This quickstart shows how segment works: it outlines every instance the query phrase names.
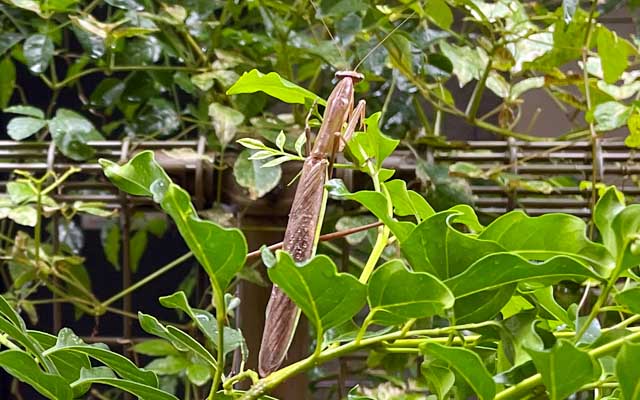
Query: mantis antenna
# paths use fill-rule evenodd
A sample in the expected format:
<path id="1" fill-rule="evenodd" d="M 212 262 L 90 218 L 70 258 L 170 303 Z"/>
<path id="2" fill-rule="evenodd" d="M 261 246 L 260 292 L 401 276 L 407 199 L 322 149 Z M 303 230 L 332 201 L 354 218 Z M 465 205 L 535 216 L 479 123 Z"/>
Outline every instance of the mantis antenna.
<path id="1" fill-rule="evenodd" d="M 416 12 L 414 10 L 409 16 L 405 18 L 402 22 L 395 27 L 381 40 L 362 58 L 354 68 L 353 71 L 357 71 L 357 70 L 368 57 L 374 52 L 392 35 L 406 23 L 410 19 L 414 16 Z"/>
<path id="2" fill-rule="evenodd" d="M 372 54 L 392 35 L 405 24 L 409 20 L 417 13 L 414 11 L 394 28 L 381 40 L 372 48 L 367 52 L 365 56 L 361 59 L 352 71 L 356 71 L 368 57 Z M 334 37 L 325 20 L 321 15 L 317 18 L 319 19 L 328 35 L 336 47 L 343 61 L 347 64 L 347 59 L 345 54 L 343 50 L 336 42 Z M 317 14 L 319 14 L 318 8 L 314 0 L 308 0 Z"/>

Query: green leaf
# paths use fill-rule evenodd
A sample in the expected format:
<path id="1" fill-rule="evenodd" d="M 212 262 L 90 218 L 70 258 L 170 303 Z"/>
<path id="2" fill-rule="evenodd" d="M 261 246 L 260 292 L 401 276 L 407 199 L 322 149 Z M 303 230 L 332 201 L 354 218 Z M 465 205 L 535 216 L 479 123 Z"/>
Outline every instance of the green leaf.
<path id="1" fill-rule="evenodd" d="M 542 376 L 542 380 L 548 391 L 551 400 L 560 400 L 565 399 L 584 385 L 595 381 L 599 378 L 601 370 L 600 365 L 586 352 L 578 349 L 567 340 L 559 339 L 551 349 L 542 351 L 538 351 L 531 349 L 528 350 L 531 357 L 538 371 Z"/>
<path id="2" fill-rule="evenodd" d="M 625 342 L 621 348 L 616 359 L 616 374 L 620 384 L 620 388 L 622 392 L 622 399 L 627 400 L 636 400 L 640 398 L 640 371 L 637 367 L 637 363 L 640 356 L 640 344 L 637 343 Z"/>
<path id="3" fill-rule="evenodd" d="M 640 114 L 636 112 L 630 115 L 627 121 L 627 126 L 629 133 L 624 142 L 627 147 L 634 148 L 640 148 Z"/>
<path id="4" fill-rule="evenodd" d="M 456 299 L 454 306 L 454 312 L 456 323 L 461 324 L 480 322 L 486 321 L 496 317 L 513 296 L 515 292 L 517 284 L 509 284 L 501 286 L 495 290 L 489 290 L 480 292 L 464 297 Z"/>
<path id="5" fill-rule="evenodd" d="M 422 220 L 426 219 L 435 214 L 434 210 L 428 203 L 425 198 L 418 193 L 412 190 L 407 190 L 405 180 L 396 179 L 385 183 L 384 184 L 388 191 L 394 208 L 394 213 L 399 216 L 406 216 L 413 215 L 419 224 Z"/>
<path id="6" fill-rule="evenodd" d="M 23 140 L 35 134 L 47 124 L 45 120 L 28 117 L 17 117 L 10 120 L 7 126 L 7 134 L 14 140 L 18 141 Z"/>
<path id="7" fill-rule="evenodd" d="M 158 375 L 176 375 L 184 371 L 191 364 L 186 358 L 181 355 L 170 355 L 168 356 L 154 359 L 144 367 L 146 369 L 154 372 Z"/>
<path id="8" fill-rule="evenodd" d="M 234 138 L 238 127 L 244 122 L 244 116 L 241 112 L 217 103 L 210 103 L 208 110 L 208 114 L 211 118 L 215 133 L 223 148 L 227 146 Z"/>
<path id="9" fill-rule="evenodd" d="M 133 350 L 137 353 L 149 356 L 159 356 L 176 355 L 180 353 L 176 349 L 169 341 L 161 339 L 151 339 L 138 343 L 133 346 Z"/>
<path id="10" fill-rule="evenodd" d="M 23 39 L 24 39 L 24 35 L 19 33 L 13 32 L 9 32 L 5 31 L 5 32 L 0 33 L 0 56 L 4 55 L 8 51 L 10 50 L 18 43 Z"/>
<path id="11" fill-rule="evenodd" d="M 73 397 L 72 391 L 69 385 L 61 376 L 46 373 L 41 370 L 33 358 L 25 352 L 18 350 L 7 350 L 0 353 L 0 365 L 5 371 L 19 380 L 29 385 L 41 394 L 51 400 L 71 400 Z"/>
<path id="12" fill-rule="evenodd" d="M 533 292 L 533 295 L 538 304 L 539 308 L 547 312 L 563 323 L 570 327 L 574 327 L 575 323 L 574 319 L 570 318 L 566 310 L 559 305 L 555 300 L 553 287 L 550 286 L 545 288 L 539 289 Z"/>
<path id="13" fill-rule="evenodd" d="M 509 97 L 510 100 L 515 100 L 519 98 L 526 92 L 533 89 L 544 87 L 545 83 L 544 77 L 533 77 L 531 78 L 524 79 L 516 83 L 511 87 Z"/>
<path id="14" fill-rule="evenodd" d="M 16 327 L 22 331 L 26 331 L 26 326 L 24 321 L 19 315 L 16 311 L 6 300 L 3 296 L 0 296 L 0 315 L 3 316 Z"/>
<path id="15" fill-rule="evenodd" d="M 446 309 L 452 307 L 455 299 L 447 287 L 440 281 L 432 275 L 422 272 L 410 272 L 401 260 L 391 260 L 375 270 L 370 279 L 368 287 L 368 301 L 370 308 L 370 312 L 374 317 L 372 321 L 384 325 L 396 325 L 401 324 L 412 318 L 425 318 L 441 313 Z"/>
<path id="16" fill-rule="evenodd" d="M 211 378 L 211 371 L 206 366 L 199 364 L 190 364 L 186 370 L 186 375 L 190 382 L 198 386 L 201 386 L 208 382 Z"/>
<path id="17" fill-rule="evenodd" d="M 230 95 L 248 93 L 254 93 L 260 91 L 287 103 L 305 104 L 307 100 L 315 101 L 322 105 L 326 105 L 326 101 L 313 93 L 283 78 L 275 72 L 271 72 L 265 75 L 256 69 L 246 72 L 227 90 L 226 94 Z"/>
<path id="18" fill-rule="evenodd" d="M 102 217 L 108 217 L 113 215 L 114 211 L 107 209 L 107 204 L 103 202 L 95 201 L 91 201 L 87 202 L 83 201 L 76 201 L 72 204 L 72 208 L 78 212 L 92 215 Z"/>
<path id="19" fill-rule="evenodd" d="M 613 220 L 625 207 L 624 195 L 617 190 L 615 186 L 611 186 L 601 195 L 595 206 L 593 220 L 602 238 L 603 244 L 614 257 L 617 257 L 616 234 L 612 226 Z"/>
<path id="20" fill-rule="evenodd" d="M 564 256 L 557 256 L 542 262 L 530 261 L 518 255 L 510 253 L 499 253 L 490 255 L 479 260 L 468 268 L 465 272 L 445 281 L 445 283 L 457 298 L 467 296 L 475 293 L 497 288 L 501 286 L 524 281 L 540 281 L 545 284 L 549 285 L 565 279 L 582 281 L 588 278 L 601 279 L 595 272 L 573 258 Z"/>
<path id="21" fill-rule="evenodd" d="M 25 59 L 30 70 L 36 74 L 41 74 L 47 69 L 50 61 L 52 60 L 54 52 L 54 45 L 50 38 L 43 34 L 35 34 L 28 37 L 23 44 L 23 50 Z"/>
<path id="22" fill-rule="evenodd" d="M 91 360 L 84 354 L 70 353 L 57 353 L 47 356 L 54 364 L 57 368 L 61 376 L 70 384 L 79 378 L 82 368 L 91 368 Z M 56 345 L 56 336 L 44 332 L 34 331 L 28 331 L 28 335 L 35 340 L 44 348 L 50 348 Z M 74 398 L 79 397 L 88 391 L 89 386 L 83 387 L 73 387 Z"/>
<path id="23" fill-rule="evenodd" d="M 599 25 L 597 35 L 597 49 L 601 62 L 604 79 L 609 84 L 615 83 L 619 79 L 621 75 L 628 67 L 628 45 L 625 40 L 618 37 L 616 33 L 608 29 L 604 25 Z"/>
<path id="24" fill-rule="evenodd" d="M 467 46 L 463 47 L 452 45 L 442 40 L 439 44 L 443 54 L 452 62 L 454 73 L 458 79 L 460 88 L 464 86 L 473 79 L 479 79 L 486 67 L 488 61 L 488 57 L 484 51 L 480 48 L 473 49 Z"/>
<path id="25" fill-rule="evenodd" d="M 106 345 L 100 344 L 88 345 L 81 339 L 69 328 L 64 328 L 59 331 L 57 341 L 55 346 L 45 351 L 44 355 L 54 354 L 57 352 L 74 352 L 86 355 L 104 364 L 115 371 L 119 375 L 125 379 L 154 387 L 158 387 L 158 380 L 154 373 L 143 369 L 140 369 L 127 358 L 117 353 L 110 351 Z"/>
<path id="26" fill-rule="evenodd" d="M 196 258 L 208 274 L 215 291 L 223 292 L 238 271 L 242 269 L 247 252 L 247 244 L 240 230 L 223 228 L 212 222 L 200 219 L 190 200 L 189 194 L 183 189 L 171 182 L 167 175 L 155 161 L 152 152 L 145 151 L 140 153 L 122 167 L 108 160 L 101 159 L 100 163 L 109 179 L 120 189 L 132 194 L 152 196 L 172 218 L 176 224 L 180 233 Z"/>
<path id="27" fill-rule="evenodd" d="M 453 277 L 463 272 L 479 259 L 491 254 L 504 251 L 503 247 L 491 240 L 484 240 L 477 238 L 473 235 L 462 233 L 451 225 L 457 221 L 457 217 L 465 215 L 460 211 L 450 210 L 435 214 L 418 225 L 407 239 L 401 242 L 401 249 L 414 270 L 430 273 L 443 280 Z"/>
<path id="28" fill-rule="evenodd" d="M 54 118 L 49 121 L 49 128 L 53 139 L 58 149 L 66 156 L 77 161 L 82 161 L 93 157 L 95 150 L 86 143 L 92 141 L 102 140 L 105 138 L 95 128 L 91 122 L 81 115 L 73 111 L 65 109 L 58 109 Z"/>
<path id="29" fill-rule="evenodd" d="M 4 109 L 9 104 L 13 94 L 15 86 L 16 76 L 16 72 L 15 67 L 10 57 L 4 57 L 0 62 L 0 109 Z"/>
<path id="30" fill-rule="evenodd" d="M 609 101 L 596 105 L 596 106 L 593 112 L 593 117 L 596 123 L 596 129 L 599 131 L 609 131 L 620 127 L 626 125 L 632 110 L 632 108 L 615 101 Z"/>
<path id="31" fill-rule="evenodd" d="M 611 255 L 603 245 L 590 241 L 586 235 L 586 223 L 581 219 L 571 215 L 558 213 L 548 214 L 537 217 L 530 217 L 521 211 L 513 211 L 500 217 L 490 224 L 478 237 L 482 239 L 495 241 L 509 251 L 517 253 L 528 259 L 544 260 L 560 254 L 568 255 L 584 261 L 598 268 L 599 272 L 605 272 L 613 267 L 614 260 Z"/>
<path id="32" fill-rule="evenodd" d="M 366 297 L 366 286 L 361 283 L 352 275 L 345 273 L 338 273 L 335 265 L 329 257 L 323 255 L 317 256 L 298 266 L 287 252 L 277 251 L 275 265 L 269 267 L 268 272 L 270 279 L 284 291 L 296 304 L 320 333 L 328 329 L 349 320 L 363 307 Z"/>
<path id="33" fill-rule="evenodd" d="M 8 218 L 20 225 L 28 226 L 33 227 L 37 224 L 37 210 L 33 206 L 29 205 L 22 205 L 11 209 L 8 214 Z"/>
<path id="34" fill-rule="evenodd" d="M 191 351 L 209 365 L 213 369 L 217 369 L 217 364 L 215 359 L 207 349 L 195 339 L 182 331 L 172 326 L 164 327 L 155 317 L 145 314 L 139 312 L 138 314 L 141 327 L 146 332 L 165 339 L 171 342 L 175 348 L 181 351 Z"/>
<path id="35" fill-rule="evenodd" d="M 138 154 L 128 162 L 121 166 L 109 160 L 102 159 L 98 161 L 102 167 L 105 174 L 119 189 L 133 195 L 154 197 L 154 201 L 159 202 L 160 198 L 156 198 L 156 189 L 160 187 L 168 187 L 170 183 L 170 179 L 166 173 L 155 161 L 153 152 L 149 151 L 143 151 Z"/>
<path id="36" fill-rule="evenodd" d="M 615 298 L 618 303 L 625 305 L 635 314 L 640 314 L 640 287 L 636 286 L 625 290 L 616 294 Z"/>
<path id="37" fill-rule="evenodd" d="M 35 107 L 26 105 L 14 105 L 16 106 L 11 106 L 3 110 L 4 112 L 18 114 L 33 117 L 37 119 L 44 119 L 45 115 L 43 111 Z"/>
<path id="38" fill-rule="evenodd" d="M 430 390 L 438 396 L 438 399 L 445 399 L 447 394 L 453 387 L 455 380 L 455 375 L 448 366 L 447 362 L 439 360 L 432 360 L 426 359 L 421 365 L 421 371 L 423 376 L 427 381 Z"/>
<path id="39" fill-rule="evenodd" d="M 253 201 L 264 196 L 277 186 L 281 179 L 282 171 L 280 166 L 275 166 L 269 167 L 264 165 L 269 161 L 263 160 L 250 160 L 251 155 L 255 153 L 255 150 L 248 150 L 244 149 L 238 156 L 234 164 L 233 173 L 238 184 L 249 190 L 249 196 Z"/>
<path id="40" fill-rule="evenodd" d="M 638 251 L 639 238 L 638 234 L 640 231 L 640 205 L 633 204 L 626 207 L 617 214 L 613 219 L 611 226 L 615 234 L 616 246 L 616 257 L 618 261 L 618 268 L 622 271 L 640 264 L 640 251 Z"/>
<path id="41" fill-rule="evenodd" d="M 92 368 L 91 370 L 83 370 L 83 372 L 80 379 L 73 383 L 75 385 L 98 384 L 111 386 L 133 394 L 141 399 L 148 400 L 178 400 L 178 398 L 158 388 L 134 381 L 127 380 L 110 377 L 105 377 L 104 372 L 97 373 L 95 372 L 96 368 Z"/>
<path id="42" fill-rule="evenodd" d="M 541 352 L 544 348 L 544 344 L 541 338 L 535 330 L 536 324 L 538 323 L 536 310 L 532 309 L 531 310 L 516 314 L 501 322 L 504 330 L 501 334 L 502 341 L 501 348 L 509 362 L 511 367 L 521 365 L 530 360 L 531 358 L 527 350 L 530 349 Z"/>
<path id="43" fill-rule="evenodd" d="M 450 347 L 434 343 L 425 343 L 419 347 L 425 357 L 434 358 L 445 362 L 460 375 L 475 392 L 480 400 L 489 400 L 494 398 L 496 390 L 494 381 L 482 362 L 481 358 L 477 354 L 470 350 L 463 348 L 458 348 Z"/>
<path id="44" fill-rule="evenodd" d="M 105 257 L 110 264 L 113 265 L 116 270 L 120 270 L 120 249 L 121 233 L 119 224 L 114 222 L 103 224 L 101 231 L 100 236 Z"/>
<path id="45" fill-rule="evenodd" d="M 148 233 L 144 230 L 139 230 L 133 234 L 130 240 L 130 245 L 129 262 L 132 272 L 136 273 L 139 267 L 139 263 L 146 250 L 148 241 Z"/>
<path id="46" fill-rule="evenodd" d="M 382 133 L 379 128 L 379 120 L 381 116 L 380 111 L 365 119 L 366 128 L 364 132 L 356 132 L 349 141 L 347 145 L 350 152 L 357 160 L 361 167 L 370 159 L 375 160 L 375 169 L 379 170 L 382 166 L 383 161 L 392 154 L 400 142 L 399 140 L 390 138 Z"/>
<path id="47" fill-rule="evenodd" d="M 164 296 L 159 298 L 161 304 L 165 307 L 181 310 L 189 316 L 203 334 L 216 346 L 218 338 L 218 329 L 216 319 L 212 314 L 207 311 L 191 307 L 188 303 L 187 297 L 183 291 L 179 291 L 169 296 Z M 229 327 L 225 327 L 224 332 L 224 353 L 226 354 L 241 346 L 244 340 L 240 332 Z"/>
<path id="48" fill-rule="evenodd" d="M 428 0 L 425 5 L 424 11 L 438 26 L 446 30 L 450 29 L 451 25 L 453 22 L 453 15 L 449 7 L 444 0 Z"/>
<path id="49" fill-rule="evenodd" d="M 356 201 L 361 204 L 366 208 L 383 223 L 388 226 L 392 233 L 401 240 L 407 237 L 414 227 L 414 224 L 404 221 L 398 221 L 389 215 L 387 199 L 381 192 L 361 190 L 355 193 L 350 193 L 341 179 L 332 179 L 327 182 L 326 186 L 330 196 L 340 199 L 347 199 Z"/>

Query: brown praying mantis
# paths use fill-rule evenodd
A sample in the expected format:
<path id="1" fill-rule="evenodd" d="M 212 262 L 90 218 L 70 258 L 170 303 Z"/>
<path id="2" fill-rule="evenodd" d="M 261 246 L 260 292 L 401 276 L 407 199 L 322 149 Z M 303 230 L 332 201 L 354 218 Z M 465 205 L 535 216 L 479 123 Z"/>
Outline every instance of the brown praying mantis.
<path id="1" fill-rule="evenodd" d="M 324 188 L 332 161 L 337 151 L 341 150 L 358 127 L 363 123 L 366 103 L 361 99 L 354 109 L 354 85 L 365 77 L 356 71 L 340 71 L 335 74 L 338 82 L 330 95 L 324 112 L 323 119 L 311 151 L 304 163 L 292 205 L 283 243 L 283 249 L 291 254 L 296 263 L 306 261 L 314 255 L 326 203 L 326 192 Z M 259 356 L 259 374 L 265 376 L 278 369 L 286 357 L 287 351 L 293 338 L 301 310 L 274 284 L 266 311 L 266 319 Z"/>
<path id="2" fill-rule="evenodd" d="M 364 74 L 357 72 L 358 67 L 397 30 L 414 15 L 414 11 L 371 49 L 360 61 L 353 70 L 338 71 L 335 75 L 338 81 L 328 98 L 322 121 L 313 146 L 304 163 L 291 208 L 283 242 L 283 249 L 289 253 L 296 262 L 304 262 L 313 257 L 318 240 L 327 198 L 325 184 L 337 153 L 342 150 L 358 127 L 364 124 L 366 101 L 361 99 L 354 108 L 354 85 L 364 79 Z M 258 373 L 264 377 L 278 369 L 284 360 L 294 335 L 300 315 L 300 311 L 281 289 L 274 285 L 267 305 L 265 323 L 259 355 Z M 324 27 L 332 38 L 331 33 L 323 20 Z"/>

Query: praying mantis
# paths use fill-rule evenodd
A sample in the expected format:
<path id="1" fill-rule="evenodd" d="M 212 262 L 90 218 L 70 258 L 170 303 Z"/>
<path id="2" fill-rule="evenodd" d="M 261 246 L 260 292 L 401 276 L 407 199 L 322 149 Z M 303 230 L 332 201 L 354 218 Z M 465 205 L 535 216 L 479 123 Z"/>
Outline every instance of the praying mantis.
<path id="1" fill-rule="evenodd" d="M 366 101 L 360 100 L 354 109 L 354 85 L 364 79 L 364 75 L 355 71 L 340 71 L 335 74 L 338 81 L 330 95 L 324 112 L 323 119 L 311 151 L 304 163 L 290 212 L 282 248 L 290 254 L 296 262 L 303 262 L 313 257 L 317 243 L 322 222 L 327 195 L 324 187 L 332 161 L 337 151 L 341 151 L 345 144 L 364 120 Z M 284 360 L 294 335 L 300 314 L 300 309 L 274 284 L 267 306 L 265 324 L 259 356 L 259 374 L 264 377 L 278 369 Z"/>
<path id="2" fill-rule="evenodd" d="M 354 85 L 364 79 L 364 75 L 356 71 L 358 67 L 377 49 L 406 22 L 415 15 L 415 11 L 394 28 L 363 57 L 353 70 L 344 70 L 336 72 L 335 76 L 338 80 L 327 101 L 322 123 L 316 136 L 314 144 L 304 163 L 291 208 L 283 242 L 283 247 L 298 263 L 306 261 L 314 256 L 319 236 L 327 198 L 327 193 L 324 187 L 336 153 L 343 150 L 345 145 L 356 131 L 364 122 L 366 101 L 361 99 L 354 108 Z M 274 284 L 265 313 L 265 325 L 259 354 L 258 371 L 261 376 L 265 377 L 278 369 L 284 360 L 294 335 L 300 314 L 300 309 Z M 323 20 L 323 24 L 332 38 L 331 33 Z M 315 3 L 311 2 L 315 9 Z"/>

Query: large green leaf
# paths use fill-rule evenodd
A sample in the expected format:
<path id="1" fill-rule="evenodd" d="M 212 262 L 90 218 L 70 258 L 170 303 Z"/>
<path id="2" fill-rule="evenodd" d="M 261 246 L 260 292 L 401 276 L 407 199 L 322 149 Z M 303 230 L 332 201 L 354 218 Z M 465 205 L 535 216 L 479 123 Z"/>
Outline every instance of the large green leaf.
<path id="1" fill-rule="evenodd" d="M 260 91 L 287 103 L 305 104 L 306 100 L 316 101 L 322 105 L 327 104 L 323 99 L 311 92 L 283 78 L 275 72 L 264 74 L 256 69 L 243 73 L 236 83 L 227 90 L 226 94 L 230 95 L 248 93 L 254 93 Z"/>
<path id="2" fill-rule="evenodd" d="M 392 260 L 380 266 L 372 275 L 368 287 L 368 300 L 371 312 L 374 316 L 373 321 L 385 325 L 397 325 L 413 318 L 423 318 L 442 313 L 446 309 L 453 306 L 454 298 L 450 291 L 443 283 L 429 273 L 409 271 L 401 260 Z"/>
<path id="3" fill-rule="evenodd" d="M 319 332 L 323 332 L 352 318 L 356 313 L 362 309 L 366 299 L 366 286 L 358 281 L 354 276 L 346 273 L 338 273 L 336 266 L 329 257 L 322 255 L 317 256 L 302 264 L 296 264 L 289 254 L 283 251 L 277 251 L 274 264 L 268 266 L 268 273 L 271 280 L 291 298 L 313 324 Z"/>
<path id="4" fill-rule="evenodd" d="M 45 355 L 50 355 L 60 352 L 74 352 L 83 354 L 100 362 L 112 369 L 119 375 L 125 379 L 145 385 L 156 387 L 158 386 L 158 381 L 156 376 L 153 372 L 138 368 L 135 364 L 125 357 L 108 349 L 107 345 L 101 344 L 95 344 L 91 345 L 87 344 L 68 328 L 64 328 L 59 331 L 57 341 L 55 346 L 45 351 Z"/>
<path id="5" fill-rule="evenodd" d="M 188 304 L 187 298 L 184 292 L 180 291 L 168 296 L 160 297 L 159 301 L 164 307 L 176 309 L 180 310 L 187 314 L 194 322 L 200 331 L 216 346 L 218 338 L 218 329 L 216 319 L 212 314 L 205 310 L 193 308 Z M 226 326 L 224 329 L 224 353 L 226 354 L 243 345 L 244 339 L 242 335 L 239 331 Z"/>
<path id="6" fill-rule="evenodd" d="M 178 400 L 178 398 L 171 394 L 156 387 L 147 385 L 139 382 L 129 380 L 119 379 L 110 375 L 106 369 L 93 368 L 91 369 L 83 369 L 80 378 L 73 385 L 99 384 L 111 386 L 133 394 L 140 399 L 149 400 Z"/>
<path id="7" fill-rule="evenodd" d="M 638 367 L 638 361 L 640 358 L 640 344 L 637 343 L 625 342 L 621 348 L 616 359 L 616 373 L 620 383 L 620 388 L 622 392 L 622 398 L 625 400 L 636 400 L 640 399 L 640 370 Z"/>
<path id="8" fill-rule="evenodd" d="M 573 258 L 564 256 L 558 256 L 551 258 L 544 262 L 538 262 L 530 261 L 516 254 L 508 253 L 498 253 L 490 255 L 479 260 L 468 268 L 465 272 L 445 281 L 447 285 L 457 298 L 515 283 L 526 281 L 535 281 L 550 285 L 559 281 L 568 279 L 581 281 L 589 278 L 600 279 L 598 275 L 588 267 Z"/>
<path id="9" fill-rule="evenodd" d="M 585 261 L 597 267 L 602 272 L 612 268 L 614 262 L 611 255 L 603 245 L 590 241 L 586 235 L 586 223 L 581 219 L 572 215 L 556 213 L 543 215 L 538 217 L 529 217 L 524 212 L 517 210 L 501 216 L 492 223 L 479 235 L 479 239 L 493 240 L 509 251 L 516 252 L 526 258 L 538 260 L 544 260 L 560 254 L 572 256 Z"/>
<path id="10" fill-rule="evenodd" d="M 584 385 L 595 381 L 599 378 L 601 370 L 599 363 L 595 360 L 586 352 L 578 349 L 568 341 L 560 339 L 551 349 L 540 351 L 529 349 L 529 353 L 537 369 L 540 374 L 549 394 L 551 400 L 560 400 L 565 399 Z"/>
<path id="11" fill-rule="evenodd" d="M 42 371 L 31 356 L 25 352 L 18 350 L 7 350 L 0 353 L 0 365 L 5 371 L 19 380 L 28 384 L 44 396 L 52 400 L 71 400 L 73 397 L 72 391 L 69 385 L 61 376 L 46 373 Z"/>
<path id="12" fill-rule="evenodd" d="M 223 228 L 212 222 L 199 218 L 187 192 L 172 182 L 163 170 L 155 161 L 152 152 L 146 151 L 140 153 L 122 167 L 108 160 L 101 159 L 100 162 L 108 178 L 119 188 L 132 194 L 151 196 L 171 216 L 188 246 L 207 273 L 215 290 L 221 292 L 226 288 L 236 273 L 242 269 L 247 252 L 247 245 L 243 235 L 238 229 L 229 229 Z"/>
<path id="13" fill-rule="evenodd" d="M 65 109 L 58 109 L 54 118 L 49 121 L 49 129 L 57 148 L 66 156 L 77 161 L 82 161 L 91 158 L 95 154 L 95 150 L 86 143 L 93 141 L 103 140 L 105 138 L 96 129 L 90 121 L 81 115 L 73 111 Z"/>
<path id="14" fill-rule="evenodd" d="M 608 250 L 614 257 L 618 257 L 618 250 L 616 246 L 616 234 L 612 226 L 613 220 L 625 207 L 624 195 L 617 190 L 615 186 L 610 186 L 599 199 L 595 206 L 593 220 L 598 229 L 602 238 L 603 243 Z"/>
<path id="15" fill-rule="evenodd" d="M 442 345 L 435 343 L 426 343 L 420 346 L 420 351 L 427 357 L 437 359 L 447 363 L 460 377 L 461 375 L 478 396 L 479 400 L 489 400 L 494 398 L 496 390 L 494 381 L 484 365 L 480 357 L 472 351 L 464 348 L 456 348 Z"/>
<path id="16" fill-rule="evenodd" d="M 458 216 L 463 216 L 462 212 L 451 210 L 438 213 L 420 223 L 405 241 L 401 242 L 401 248 L 414 270 L 428 272 L 443 280 L 453 277 L 463 272 L 476 261 L 485 256 L 505 250 L 495 241 L 479 239 L 473 235 L 463 233 L 452 226 Z"/>

